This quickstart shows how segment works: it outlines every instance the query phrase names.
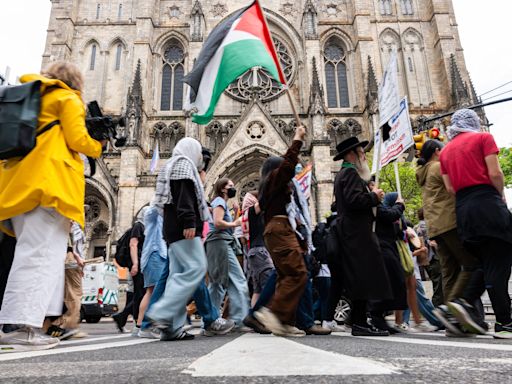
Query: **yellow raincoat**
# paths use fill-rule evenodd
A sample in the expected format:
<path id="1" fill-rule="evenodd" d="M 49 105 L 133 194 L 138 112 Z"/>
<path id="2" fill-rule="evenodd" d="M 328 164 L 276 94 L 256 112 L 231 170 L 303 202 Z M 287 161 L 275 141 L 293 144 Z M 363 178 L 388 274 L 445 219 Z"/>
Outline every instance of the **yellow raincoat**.
<path id="1" fill-rule="evenodd" d="M 101 144 L 89 136 L 85 124 L 85 107 L 78 91 L 72 89 L 60 80 L 51 79 L 35 74 L 21 76 L 22 83 L 38 80 L 42 81 L 41 93 L 48 87 L 54 87 L 42 97 L 38 129 L 55 120 L 60 120 L 59 124 L 37 137 L 37 146 L 26 157 L 0 161 L 0 222 L 28 212 L 38 207 L 53 208 L 62 215 L 84 226 L 84 201 L 85 189 L 84 166 L 79 153 L 95 158 L 99 157 L 102 151 Z M 0 229 L 9 234 L 14 235 L 4 226 L 0 225 Z"/>

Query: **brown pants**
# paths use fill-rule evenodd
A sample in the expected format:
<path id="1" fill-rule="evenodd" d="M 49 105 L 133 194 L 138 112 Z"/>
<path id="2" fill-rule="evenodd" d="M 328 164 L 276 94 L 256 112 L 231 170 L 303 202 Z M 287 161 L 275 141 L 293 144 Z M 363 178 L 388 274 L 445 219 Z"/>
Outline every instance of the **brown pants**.
<path id="1" fill-rule="evenodd" d="M 283 324 L 295 325 L 295 318 L 296 310 L 304 290 L 307 283 L 307 269 L 303 257 L 303 251 L 300 246 L 297 238 L 286 217 L 275 217 L 265 226 L 264 238 L 267 249 L 271 256 L 275 266 L 277 274 L 277 279 L 275 291 L 271 307 L 272 311 Z"/>
<path id="2" fill-rule="evenodd" d="M 478 266 L 478 259 L 465 249 L 457 234 L 457 229 L 452 230 L 435 237 L 438 247 L 438 253 L 440 260 L 442 272 L 442 283 L 445 302 L 461 297 L 468 282 L 476 266 Z"/>
<path id="3" fill-rule="evenodd" d="M 75 329 L 79 326 L 82 291 L 82 271 L 77 267 L 76 269 L 65 269 L 65 283 L 64 302 L 67 309 L 64 314 L 52 323 L 53 324 L 65 329 Z"/>

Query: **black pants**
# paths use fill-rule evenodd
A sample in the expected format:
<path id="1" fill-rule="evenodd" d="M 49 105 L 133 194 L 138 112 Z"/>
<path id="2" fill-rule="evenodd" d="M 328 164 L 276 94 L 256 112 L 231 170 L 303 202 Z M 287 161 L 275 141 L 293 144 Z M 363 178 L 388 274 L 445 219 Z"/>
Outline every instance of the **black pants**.
<path id="1" fill-rule="evenodd" d="M 334 318 L 335 312 L 337 305 L 343 294 L 343 288 L 341 272 L 338 266 L 330 264 L 328 264 L 331 274 L 331 278 L 328 297 L 327 310 L 326 315 L 324 320 L 332 321 Z"/>
<path id="2" fill-rule="evenodd" d="M 140 304 L 145 294 L 144 281 L 143 274 L 140 272 L 133 276 L 134 291 L 133 306 L 133 312 L 134 322 L 137 323 L 138 316 L 139 314 L 139 310 Z"/>
<path id="3" fill-rule="evenodd" d="M 7 283 L 9 273 L 13 262 L 16 243 L 16 239 L 9 236 L 3 235 L 0 240 L 0 309 L 2 305 L 3 298 Z"/>
<path id="4" fill-rule="evenodd" d="M 367 316 L 367 300 L 352 300 L 352 304 L 351 313 L 352 324 L 364 327 L 368 327 Z"/>
<path id="5" fill-rule="evenodd" d="M 437 256 L 433 256 L 428 266 L 425 267 L 426 270 L 433 285 L 433 293 L 432 302 L 436 308 L 437 307 L 443 304 L 445 300 L 444 299 L 443 285 L 441 269 L 441 265 L 440 261 Z"/>
<path id="6" fill-rule="evenodd" d="M 119 321 L 120 325 L 123 327 L 126 325 L 127 319 L 129 315 L 133 313 L 133 300 L 134 296 L 133 292 L 126 292 L 126 303 L 124 309 L 120 312 L 114 315 Z"/>
<path id="7" fill-rule="evenodd" d="M 477 244 L 466 245 L 469 251 L 477 257 L 480 263 L 480 267 L 473 273 L 464 293 L 462 297 L 471 304 L 483 294 L 486 288 L 487 289 L 497 321 L 502 324 L 509 324 L 511 321 L 511 303 L 508 291 L 508 283 L 511 275 L 512 259 L 512 246 L 506 242 L 496 239 L 490 239 Z"/>

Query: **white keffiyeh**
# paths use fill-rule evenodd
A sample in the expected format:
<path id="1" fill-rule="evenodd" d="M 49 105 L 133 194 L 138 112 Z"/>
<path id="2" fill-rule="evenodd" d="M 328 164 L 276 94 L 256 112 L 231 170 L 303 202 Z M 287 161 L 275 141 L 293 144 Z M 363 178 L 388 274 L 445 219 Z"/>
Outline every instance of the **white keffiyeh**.
<path id="1" fill-rule="evenodd" d="M 201 144 L 197 140 L 187 137 L 180 140 L 174 148 L 172 156 L 161 169 L 157 178 L 155 196 L 152 204 L 158 209 L 160 214 L 163 214 L 163 208 L 165 204 L 171 204 L 173 201 L 170 185 L 170 180 L 181 180 L 185 179 L 192 180 L 194 184 L 199 211 L 202 220 L 207 221 L 209 217 L 209 212 L 204 193 L 204 188 L 200 179 L 198 170 L 202 169 L 203 165 L 202 148 Z"/>
<path id="2" fill-rule="evenodd" d="M 450 140 L 454 139 L 457 135 L 461 133 L 474 132 L 480 132 L 481 129 L 480 124 L 480 119 L 476 112 L 472 110 L 468 109 L 461 109 L 454 113 L 451 119 L 451 124 L 448 128 L 447 135 Z"/>

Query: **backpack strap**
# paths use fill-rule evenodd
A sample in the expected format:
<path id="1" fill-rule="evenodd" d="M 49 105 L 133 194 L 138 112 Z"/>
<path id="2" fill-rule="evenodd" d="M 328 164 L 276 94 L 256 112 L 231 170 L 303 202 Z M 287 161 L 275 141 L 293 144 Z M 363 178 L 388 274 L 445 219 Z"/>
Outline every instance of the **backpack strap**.
<path id="1" fill-rule="evenodd" d="M 44 133 L 52 128 L 56 125 L 60 125 L 60 121 L 58 120 L 54 120 L 46 125 L 38 131 L 36 132 L 36 136 L 38 136 Z M 47 87 L 43 93 L 41 94 L 41 98 L 42 97 L 55 90 L 56 89 L 61 88 L 57 86 L 49 86 L 51 87 Z"/>
<path id="2" fill-rule="evenodd" d="M 49 130 L 55 126 L 60 124 L 60 120 L 54 120 L 46 125 L 36 133 L 36 136 L 38 136 L 44 133 Z"/>

